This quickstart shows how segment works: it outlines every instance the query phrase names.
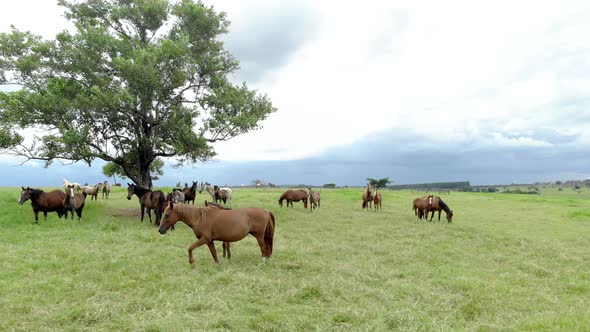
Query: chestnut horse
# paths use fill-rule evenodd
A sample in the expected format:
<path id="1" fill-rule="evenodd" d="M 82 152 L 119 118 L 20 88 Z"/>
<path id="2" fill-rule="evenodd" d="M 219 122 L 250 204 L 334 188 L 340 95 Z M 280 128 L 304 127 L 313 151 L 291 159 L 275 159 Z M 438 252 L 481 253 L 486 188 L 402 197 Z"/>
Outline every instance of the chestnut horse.
<path id="1" fill-rule="evenodd" d="M 372 185 L 369 183 L 366 188 L 362 195 L 363 202 L 362 207 L 363 211 L 365 209 L 367 209 L 368 212 L 369 210 L 372 206 L 373 196 L 372 197 L 373 190 Z"/>
<path id="2" fill-rule="evenodd" d="M 35 216 L 35 223 L 38 223 L 38 212 L 42 211 L 44 215 L 44 220 L 47 221 L 47 212 L 56 212 L 59 218 L 66 214 L 66 212 L 63 203 L 66 195 L 64 191 L 60 190 L 54 190 L 50 192 L 45 192 L 42 190 L 28 187 L 26 188 L 22 187 L 22 191 L 20 195 L 19 204 L 22 205 L 26 201 L 30 199 Z"/>
<path id="3" fill-rule="evenodd" d="M 207 244 L 215 262 L 219 263 L 216 250 L 213 241 L 234 242 L 241 240 L 251 233 L 257 239 L 263 258 L 268 258 L 272 255 L 275 220 L 273 213 L 264 209 L 254 207 L 229 210 L 213 207 L 198 207 L 186 205 L 175 204 L 169 200 L 164 211 L 164 215 L 159 230 L 160 234 L 165 234 L 168 229 L 180 220 L 192 228 L 198 240 L 188 248 L 189 263 L 194 266 L 193 250 L 198 247 Z"/>
<path id="4" fill-rule="evenodd" d="M 67 185 L 66 196 L 63 203 L 65 210 L 65 217 L 67 220 L 67 214 L 69 210 L 71 213 L 71 219 L 74 220 L 74 210 L 78 217 L 78 221 L 81 221 L 82 213 L 83 209 L 85 205 L 85 199 L 87 195 L 86 193 L 79 194 L 75 192 L 75 185 L 70 184 Z"/>
<path id="5" fill-rule="evenodd" d="M 290 189 L 286 191 L 280 196 L 280 197 L 278 201 L 280 206 L 282 207 L 283 205 L 283 200 L 287 200 L 287 207 L 288 207 L 290 203 L 291 207 L 293 207 L 293 203 L 291 202 L 303 201 L 304 207 L 306 210 L 307 208 L 308 196 L 308 191 L 306 190 L 301 189 L 293 190 L 295 189 Z"/>
<path id="6" fill-rule="evenodd" d="M 309 198 L 310 208 L 310 212 L 314 212 L 312 211 L 320 206 L 320 193 L 318 192 L 313 192 L 311 188 L 308 188 Z"/>
<path id="7" fill-rule="evenodd" d="M 152 222 L 151 215 L 151 210 L 154 209 L 155 213 L 156 220 L 154 223 L 156 226 L 159 225 L 162 214 L 163 206 L 164 208 L 165 194 L 161 191 L 155 191 L 132 184 L 128 184 L 128 194 L 127 199 L 130 200 L 134 194 L 138 197 L 140 205 L 141 217 L 141 222 L 143 222 L 144 216 L 144 211 L 147 209 L 148 216 L 150 220 L 150 224 Z"/>
<path id="8" fill-rule="evenodd" d="M 229 242 L 222 242 L 223 253 L 223 257 L 226 257 L 227 255 L 227 259 L 231 259 L 230 244 Z M 215 207 L 219 209 L 226 210 L 232 210 L 229 208 L 227 208 L 217 203 L 209 202 L 205 200 L 205 207 L 212 206 L 210 207 Z"/>
<path id="9" fill-rule="evenodd" d="M 443 200 L 438 196 L 429 196 L 430 203 L 427 207 L 425 211 L 425 219 L 428 219 L 428 212 L 432 212 L 431 216 L 429 221 L 432 221 L 435 212 L 438 211 L 438 221 L 440 221 L 441 212 L 443 209 L 446 213 L 446 218 L 449 224 L 452 222 L 453 212 Z"/>
<path id="10" fill-rule="evenodd" d="M 196 192 L 198 184 L 196 184 L 198 183 L 193 181 L 191 187 L 189 188 L 185 182 L 185 188 L 183 189 L 184 199 L 184 203 L 190 204 L 191 200 L 194 206 L 196 196 Z"/>
<path id="11" fill-rule="evenodd" d="M 373 194 L 373 204 L 375 211 L 377 210 L 381 210 L 382 208 L 382 197 L 381 193 L 376 190 L 378 189 L 376 189 Z"/>
<path id="12" fill-rule="evenodd" d="M 426 216 L 429 208 L 432 204 L 433 198 L 435 196 L 429 195 L 417 198 L 413 201 L 413 209 L 416 216 L 420 219 L 424 218 L 426 222 Z"/>

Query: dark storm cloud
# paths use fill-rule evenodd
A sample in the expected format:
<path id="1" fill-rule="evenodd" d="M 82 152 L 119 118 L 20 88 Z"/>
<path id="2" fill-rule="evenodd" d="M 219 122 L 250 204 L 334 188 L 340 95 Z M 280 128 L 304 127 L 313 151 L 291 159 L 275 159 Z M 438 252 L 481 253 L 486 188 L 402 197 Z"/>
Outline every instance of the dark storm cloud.
<path id="1" fill-rule="evenodd" d="M 253 5 L 244 16 L 235 18 L 225 39 L 225 46 L 240 62 L 240 70 L 237 75 L 238 80 L 252 82 L 259 80 L 266 73 L 277 69 L 288 63 L 290 58 L 307 43 L 316 37 L 319 19 L 309 5 L 292 1 L 286 1 L 271 5 L 262 3 Z"/>
<path id="2" fill-rule="evenodd" d="M 504 184 L 562 180 L 585 177 L 589 174 L 590 157 L 586 152 L 590 146 L 579 144 L 576 135 L 560 133 L 551 129 L 541 129 L 517 136 L 509 133 L 502 133 L 502 137 L 529 138 L 553 143 L 544 147 L 504 145 L 495 144 L 491 136 L 474 137 L 470 143 L 435 141 L 419 135 L 396 131 L 376 133 L 349 145 L 332 148 L 315 157 L 296 160 L 239 162 L 214 161 L 192 167 L 174 168 L 166 166 L 164 176 L 155 183 L 159 186 L 174 186 L 177 182 L 202 181 L 231 186 L 249 185 L 254 178 L 277 184 L 302 184 L 321 185 L 327 183 L 335 183 L 339 185 L 362 185 L 367 177 L 379 178 L 388 177 L 398 184 L 458 181 L 469 181 L 473 184 Z M 60 186 L 63 177 L 71 181 L 94 183 L 105 180 L 100 171 L 102 163 L 96 162 L 91 169 L 83 165 L 65 166 L 55 165 L 48 169 L 37 167 L 11 167 L 4 164 L 0 166 L 4 175 L 1 186 Z"/>

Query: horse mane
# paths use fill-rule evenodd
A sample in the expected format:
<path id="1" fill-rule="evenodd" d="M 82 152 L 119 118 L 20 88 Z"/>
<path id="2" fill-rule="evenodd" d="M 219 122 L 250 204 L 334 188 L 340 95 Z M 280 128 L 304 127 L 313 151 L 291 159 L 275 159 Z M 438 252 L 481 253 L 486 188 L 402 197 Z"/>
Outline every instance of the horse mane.
<path id="1" fill-rule="evenodd" d="M 31 190 L 31 197 L 36 197 L 42 194 L 43 192 L 44 194 L 44 191 L 39 189 L 31 188 L 27 188 Z"/>
<path id="2" fill-rule="evenodd" d="M 443 210 L 447 213 L 451 213 L 451 211 L 447 204 L 439 197 L 439 204 Z"/>
<path id="3" fill-rule="evenodd" d="M 173 211 L 179 215 L 181 220 L 184 220 L 192 222 L 196 222 L 200 216 L 200 212 L 202 208 L 194 206 L 182 204 L 174 204 L 173 207 Z"/>

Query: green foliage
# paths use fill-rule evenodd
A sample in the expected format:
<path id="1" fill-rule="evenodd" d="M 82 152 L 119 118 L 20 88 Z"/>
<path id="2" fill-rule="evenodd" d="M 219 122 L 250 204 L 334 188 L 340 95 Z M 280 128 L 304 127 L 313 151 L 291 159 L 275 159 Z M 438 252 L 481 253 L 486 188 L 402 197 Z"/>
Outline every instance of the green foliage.
<path id="1" fill-rule="evenodd" d="M 332 183 L 327 183 L 329 184 L 325 184 L 324 183 L 323 188 L 335 188 L 336 186 L 336 184 Z"/>
<path id="2" fill-rule="evenodd" d="M 127 176 L 121 166 L 112 162 L 108 162 L 103 166 L 102 171 L 105 176 L 110 177 L 114 177 L 116 183 L 116 176 L 126 180 Z M 151 163 L 150 168 L 150 174 L 152 174 L 152 179 L 156 180 L 165 173 L 163 171 L 164 162 L 158 158 Z"/>
<path id="3" fill-rule="evenodd" d="M 367 178 L 366 180 L 374 187 L 378 188 L 382 188 L 387 187 L 388 184 L 392 182 L 388 177 L 380 179 Z"/>
<path id="4" fill-rule="evenodd" d="M 97 158 L 119 165 L 120 171 L 136 183 L 151 185 L 150 165 L 160 158 L 173 158 L 179 163 L 207 160 L 215 154 L 210 143 L 228 140 L 238 135 L 260 128 L 260 122 L 276 110 L 267 96 L 250 89 L 244 84 L 234 85 L 227 79 L 240 65 L 223 47 L 222 35 L 227 33 L 229 24 L 224 13 L 218 13 L 211 7 L 188 0 L 173 2 L 166 0 L 98 0 L 74 2 L 60 0 L 59 4 L 65 8 L 65 15 L 75 26 L 75 32 L 63 31 L 52 40 L 44 40 L 38 36 L 12 28 L 11 32 L 0 34 L 0 84 L 16 84 L 22 87 L 20 91 L 0 93 L 0 147 L 27 158 L 43 160 L 49 165 L 55 158 L 90 163 Z M 17 130 L 33 127 L 41 132 L 32 145 L 25 146 Z"/>

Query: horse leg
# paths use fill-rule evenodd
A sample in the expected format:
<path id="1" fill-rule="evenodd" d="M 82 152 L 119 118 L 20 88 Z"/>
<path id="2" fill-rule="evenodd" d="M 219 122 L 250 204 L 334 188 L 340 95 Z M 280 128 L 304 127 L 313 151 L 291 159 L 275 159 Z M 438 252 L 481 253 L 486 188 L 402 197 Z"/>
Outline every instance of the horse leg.
<path id="1" fill-rule="evenodd" d="M 151 214 L 151 208 L 146 208 L 147 212 L 150 222 L 150 224 L 152 223 Z"/>
<path id="2" fill-rule="evenodd" d="M 47 219 L 47 211 L 43 211 L 44 217 L 45 222 Z"/>
<path id="3" fill-rule="evenodd" d="M 193 253 L 192 255 L 193 250 L 202 245 L 208 243 L 208 241 L 205 237 L 201 237 L 200 239 L 188 248 L 189 263 L 193 266 L 194 266 L 194 260 Z"/>
<path id="4" fill-rule="evenodd" d="M 145 208 L 143 204 L 142 203 L 140 207 L 141 213 L 141 222 L 143 222 L 144 216 L 144 210 Z"/>
<path id="5" fill-rule="evenodd" d="M 214 261 L 217 263 L 219 263 L 215 246 L 213 241 L 207 243 L 208 246 L 212 256 L 213 256 Z"/>
<path id="6" fill-rule="evenodd" d="M 35 218 L 35 223 L 38 223 L 38 210 L 34 210 Z"/>
<path id="7" fill-rule="evenodd" d="M 226 257 L 226 251 L 227 253 L 227 259 L 229 260 L 231 257 L 230 247 L 230 243 L 228 242 L 222 242 L 223 247 L 224 251 L 224 256 L 222 257 Z"/>
<path id="8" fill-rule="evenodd" d="M 442 210 L 439 210 L 438 213 L 438 220 L 440 223 L 441 211 Z"/>
<path id="9" fill-rule="evenodd" d="M 269 257 L 267 247 L 264 240 L 264 233 L 260 233 L 255 236 L 260 248 L 263 259 Z"/>

